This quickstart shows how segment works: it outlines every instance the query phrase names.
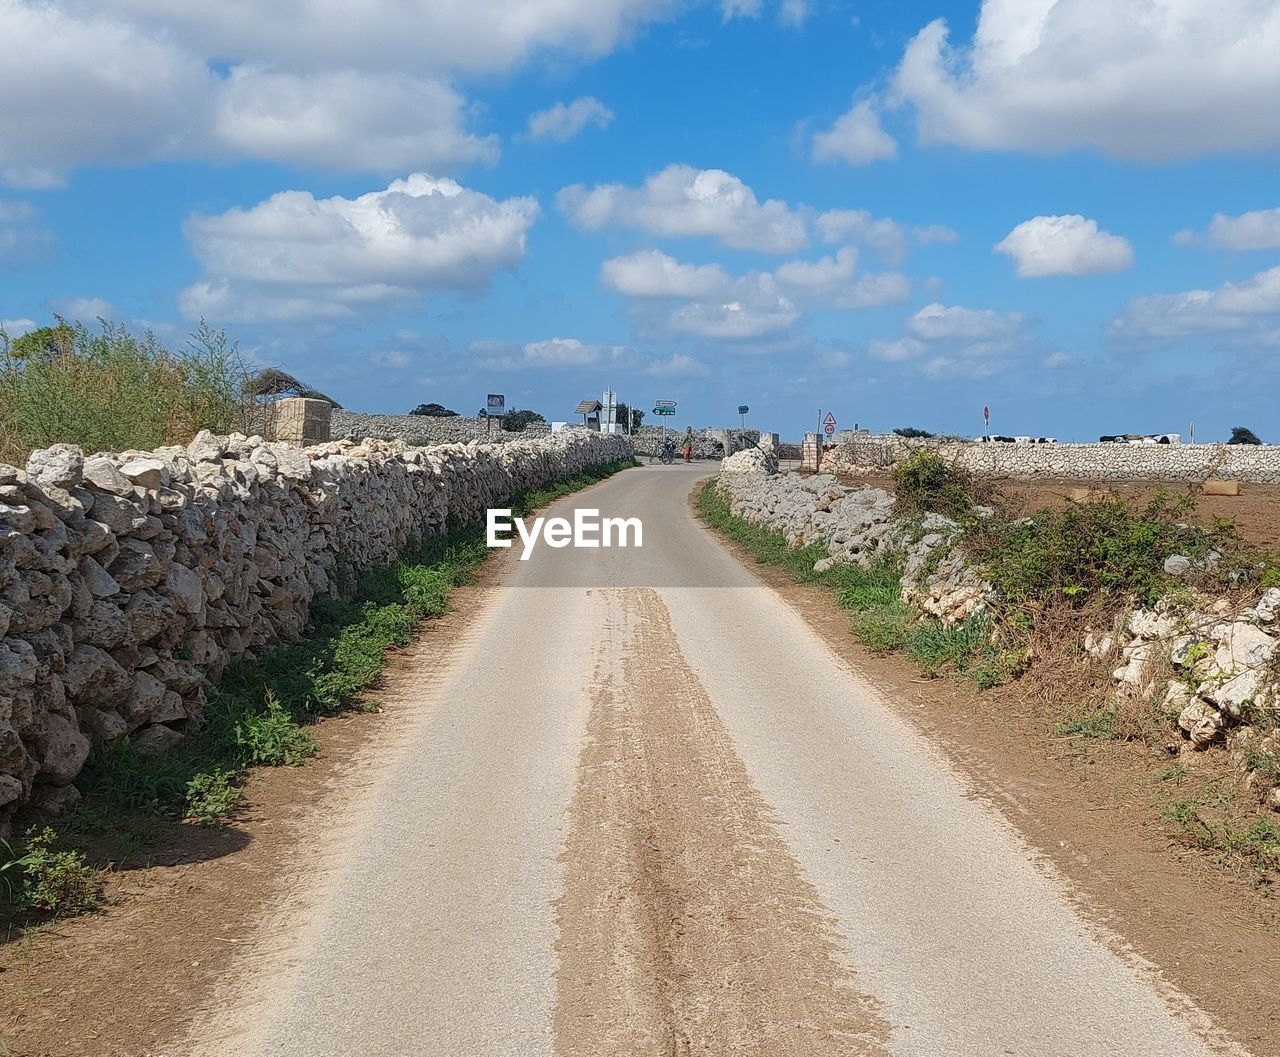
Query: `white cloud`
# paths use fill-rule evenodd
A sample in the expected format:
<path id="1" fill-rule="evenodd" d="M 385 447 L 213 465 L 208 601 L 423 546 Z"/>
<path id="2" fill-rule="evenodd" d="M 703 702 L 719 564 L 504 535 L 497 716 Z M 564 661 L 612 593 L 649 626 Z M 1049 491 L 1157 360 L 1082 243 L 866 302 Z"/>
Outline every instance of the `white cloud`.
<path id="1" fill-rule="evenodd" d="M 901 362 L 918 358 L 923 355 L 927 348 L 923 341 L 910 337 L 906 337 L 892 341 L 887 341 L 875 339 L 869 342 L 869 352 L 873 358 L 888 362 Z"/>
<path id="2" fill-rule="evenodd" d="M 974 309 L 958 306 L 946 306 L 935 302 L 922 308 L 907 320 L 906 326 L 917 337 L 933 341 L 986 341 L 1011 338 L 1024 329 L 1028 321 L 1025 315 L 1015 312 L 1004 315 L 988 309 Z"/>
<path id="3" fill-rule="evenodd" d="M 74 297 L 54 301 L 53 306 L 58 314 L 72 321 L 92 322 L 98 319 L 117 319 L 120 315 L 118 310 L 110 301 L 97 297 Z"/>
<path id="4" fill-rule="evenodd" d="M 528 136 L 534 139 L 550 139 L 560 142 L 565 142 L 577 135 L 591 123 L 600 129 L 607 128 L 615 116 L 611 110 L 596 98 L 587 96 L 576 99 L 568 104 L 560 103 L 531 115 L 528 121 Z"/>
<path id="5" fill-rule="evenodd" d="M 0 179 L 17 186 L 52 186 L 60 182 L 67 168 L 86 160 L 104 163 L 138 163 L 181 153 L 189 128 L 206 127 L 215 79 L 203 61 L 159 35 L 94 11 L 76 18 L 55 5 L 0 0 L 0 40 L 4 41 L 5 60 L 0 65 Z"/>
<path id="6" fill-rule="evenodd" d="M 686 354 L 677 353 L 667 358 L 651 362 L 645 369 L 644 373 L 651 376 L 672 378 L 685 377 L 705 377 L 710 373 L 707 367 Z"/>
<path id="7" fill-rule="evenodd" d="M 914 105 L 921 143 L 1054 153 L 1087 147 L 1121 159 L 1155 161 L 1181 159 L 1222 151 L 1258 151 L 1280 147 L 1280 125 L 1264 101 L 1280 97 L 1280 6 L 1271 0 L 1148 0 L 1142 3 L 1100 3 L 1096 0 L 983 0 L 975 37 L 967 45 L 951 47 L 946 20 L 932 21 L 909 43 L 892 82 L 896 100 Z"/>
<path id="8" fill-rule="evenodd" d="M 616 359 L 629 351 L 625 347 L 588 344 L 576 338 L 553 337 L 548 339 L 526 343 L 518 348 L 499 342 L 475 342 L 471 344 L 472 351 L 481 354 L 481 366 L 491 370 L 516 370 L 590 366 L 612 358 Z"/>
<path id="9" fill-rule="evenodd" d="M 700 170 L 684 165 L 672 165 L 649 177 L 639 189 L 619 184 L 605 184 L 589 189 L 582 185 L 566 186 L 557 197 L 558 207 L 579 227 L 594 231 L 609 226 L 634 227 L 659 236 L 711 237 L 732 248 L 779 253 L 793 252 L 807 245 L 808 237 L 803 216 L 778 199 L 759 202 L 751 188 L 733 175 L 718 169 Z"/>
<path id="10" fill-rule="evenodd" d="M 369 358 L 374 365 L 394 369 L 402 369 L 413 363 L 412 358 L 408 353 L 398 350 L 390 350 L 375 353 Z"/>
<path id="11" fill-rule="evenodd" d="M 684 264 L 659 251 L 645 251 L 604 261 L 601 271 L 603 283 L 620 293 L 639 300 L 671 300 L 688 302 L 671 311 L 664 324 L 667 330 L 710 338 L 737 340 L 777 334 L 797 324 L 805 306 L 856 310 L 903 302 L 910 295 L 911 281 L 899 273 L 857 273 L 858 250 L 844 246 L 834 256 L 785 262 L 773 272 L 755 271 L 732 277 L 719 264 L 699 265 Z"/>
<path id="12" fill-rule="evenodd" d="M 673 10 L 668 0 L 469 0 L 460 3 L 437 0 L 366 0 L 352 4 L 336 4 L 328 0 L 222 0 L 218 3 L 191 3 L 184 0 L 113 0 L 113 9 L 209 55 L 316 68 L 338 68 L 488 72 L 507 72 L 543 50 L 591 58 L 606 55 L 643 23 L 667 18 Z M 102 0 L 68 0 L 77 10 L 95 10 Z"/>
<path id="13" fill-rule="evenodd" d="M 1243 251 L 1280 249 L 1280 208 L 1247 212 L 1235 217 L 1218 213 L 1212 218 L 1207 233 L 1203 236 L 1193 230 L 1185 229 L 1176 233 L 1173 240 L 1176 244 L 1187 246 L 1197 245 L 1203 242 L 1216 249 Z"/>
<path id="14" fill-rule="evenodd" d="M 496 162 L 499 148 L 495 136 L 477 136 L 465 131 L 467 102 L 444 82 L 394 73 L 359 73 L 352 71 L 326 71 L 304 75 L 251 66 L 234 68 L 219 94 L 213 129 L 214 140 L 236 155 L 331 169 L 358 169 L 387 173 L 410 171 L 423 167 L 450 169 L 472 162 Z"/>
<path id="15" fill-rule="evenodd" d="M 1271 340 L 1280 335 L 1280 266 L 1259 273 L 1240 283 L 1227 282 L 1216 290 L 1192 290 L 1179 293 L 1144 296 L 1131 300 L 1111 323 L 1112 334 L 1123 340 L 1168 339 L 1200 334 L 1234 335 L 1245 341 L 1255 338 Z"/>
<path id="16" fill-rule="evenodd" d="M 682 263 L 660 251 L 649 250 L 607 260 L 601 265 L 602 280 L 614 290 L 627 296 L 643 298 L 679 298 L 696 300 L 720 296 L 732 289 L 734 283 L 719 265 L 707 265 L 701 266 Z"/>
<path id="17" fill-rule="evenodd" d="M 0 268 L 24 266 L 44 260 L 54 249 L 56 241 L 52 233 L 38 223 L 36 211 L 29 203 L 18 201 L 0 201 Z"/>
<path id="18" fill-rule="evenodd" d="M 387 189 L 352 198 L 317 199 L 303 191 L 283 191 L 249 209 L 233 209 L 217 216 L 190 216 L 185 228 L 191 248 L 204 267 L 205 277 L 182 292 L 179 303 L 184 316 L 232 321 L 300 319 L 312 314 L 333 318 L 347 317 L 367 308 L 443 290 L 481 292 L 496 272 L 514 269 L 525 256 L 527 231 L 538 215 L 538 205 L 530 198 L 496 200 L 447 180 L 416 174 L 391 183 Z"/>
<path id="19" fill-rule="evenodd" d="M 27 318 L 14 319 L 0 320 L 0 329 L 12 340 L 38 328 L 35 321 Z"/>
<path id="20" fill-rule="evenodd" d="M 812 156 L 816 162 L 839 160 L 855 165 L 862 165 L 881 160 L 890 160 L 897 157 L 898 150 L 896 141 L 884 131 L 872 103 L 867 99 L 856 103 L 827 130 L 813 135 Z"/>
<path id="21" fill-rule="evenodd" d="M 771 307 L 757 307 L 737 301 L 719 304 L 695 303 L 678 308 L 671 313 L 668 323 L 672 331 L 709 338 L 736 341 L 776 335 L 788 330 L 800 319 L 800 313 L 794 304 L 784 297 L 777 297 Z"/>
<path id="22" fill-rule="evenodd" d="M 1106 274 L 1132 267 L 1134 256 L 1132 246 L 1125 238 L 1100 230 L 1096 221 L 1079 215 L 1061 216 L 1037 216 L 1016 226 L 994 249 L 1015 259 L 1019 277 L 1040 277 L 1062 275 Z"/>
<path id="23" fill-rule="evenodd" d="M 323 0 L 225 0 L 213 5 L 172 0 L 48 0 L 0 0 L 0 38 L 6 46 L 0 67 L 0 182 L 14 186 L 50 188 L 65 182 L 68 171 L 81 164 L 139 165 L 160 159 L 254 158 L 358 172 L 444 171 L 497 158 L 497 140 L 468 129 L 475 112 L 448 82 L 454 73 L 510 71 L 540 52 L 591 57 L 604 56 L 642 24 L 672 15 L 668 0 L 473 0 L 464 4 L 434 0 L 374 0 L 346 5 Z"/>
<path id="24" fill-rule="evenodd" d="M 949 244 L 959 241 L 955 230 L 943 225 L 907 226 L 889 218 L 877 218 L 865 210 L 834 209 L 819 214 L 815 221 L 815 228 L 820 239 L 828 244 L 843 243 L 865 245 L 877 251 L 892 265 L 900 265 L 905 258 L 910 245 Z"/>
<path id="25" fill-rule="evenodd" d="M 784 25 L 801 28 L 812 11 L 807 0 L 782 0 L 779 12 L 779 21 Z"/>

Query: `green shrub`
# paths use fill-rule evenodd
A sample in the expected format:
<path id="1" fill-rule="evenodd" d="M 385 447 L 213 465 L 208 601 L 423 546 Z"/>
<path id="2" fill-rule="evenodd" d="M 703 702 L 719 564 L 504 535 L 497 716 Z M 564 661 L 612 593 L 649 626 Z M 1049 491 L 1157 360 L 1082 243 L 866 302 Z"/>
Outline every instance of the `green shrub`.
<path id="1" fill-rule="evenodd" d="M 252 429 L 261 410 L 244 389 L 247 373 L 235 347 L 229 344 L 225 334 L 202 326 L 187 349 L 174 352 L 165 348 L 151 332 L 138 339 L 121 325 L 103 322 L 99 333 L 60 320 L 56 327 L 45 328 L 11 341 L 0 331 L 0 460 L 22 464 L 32 449 L 60 442 L 76 443 L 89 451 L 121 451 L 133 448 L 150 449 L 169 443 L 186 443 L 203 427 L 221 433 Z"/>
<path id="2" fill-rule="evenodd" d="M 204 824 L 214 824 L 222 821 L 229 815 L 242 796 L 242 790 L 236 785 L 234 772 L 222 769 L 197 774 L 188 782 L 187 797 L 187 816 Z"/>
<path id="3" fill-rule="evenodd" d="M 84 858 L 79 852 L 56 849 L 57 835 L 48 827 L 29 835 L 25 842 L 24 855 L 18 862 L 21 873 L 21 883 L 14 901 L 15 910 L 46 913 L 61 917 L 84 913 L 96 909 L 100 900 L 97 872 L 85 864 Z"/>
<path id="4" fill-rule="evenodd" d="M 1075 607 L 1133 596 L 1145 603 L 1152 603 L 1177 583 L 1163 569 L 1166 558 L 1177 553 L 1195 560 L 1217 555 L 1214 574 L 1225 578 L 1233 573 L 1250 575 L 1246 553 L 1232 526 L 1220 522 L 1206 529 L 1187 522 L 1195 503 L 1190 495 L 1175 499 L 1160 491 L 1145 507 L 1136 508 L 1117 498 L 1070 506 L 1061 510 L 1039 510 L 1033 516 L 1012 522 L 994 517 L 973 524 L 965 542 L 998 592 L 1000 605 L 1011 609 L 1065 600 Z"/>
<path id="5" fill-rule="evenodd" d="M 967 472 L 948 463 L 937 453 L 925 448 L 918 448 L 893 468 L 894 487 L 896 499 L 895 510 L 899 515 L 931 512 L 958 518 L 971 514 L 974 504 L 971 495 L 973 483 Z"/>
<path id="6" fill-rule="evenodd" d="M 245 713 L 235 727 L 235 740 L 244 752 L 247 763 L 254 765 L 277 766 L 297 766 L 316 753 L 318 748 L 308 734 L 297 723 L 271 691 L 267 691 L 265 712 Z"/>

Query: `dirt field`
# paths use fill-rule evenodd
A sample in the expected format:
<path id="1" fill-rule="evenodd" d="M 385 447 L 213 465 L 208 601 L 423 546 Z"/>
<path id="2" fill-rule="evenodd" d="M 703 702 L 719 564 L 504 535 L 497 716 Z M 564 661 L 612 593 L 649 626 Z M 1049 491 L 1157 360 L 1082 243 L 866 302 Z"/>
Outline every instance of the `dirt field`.
<path id="1" fill-rule="evenodd" d="M 1210 496 L 1199 494 L 1199 487 L 1181 482 L 1161 485 L 1156 483 L 1056 480 L 1032 481 L 1009 480 L 997 483 L 1000 490 L 1014 501 L 1016 510 L 1027 513 L 1042 507 L 1060 508 L 1070 502 L 1068 495 L 1075 488 L 1105 489 L 1130 502 L 1144 502 L 1151 499 L 1160 488 L 1173 495 L 1182 495 L 1189 491 L 1197 495 L 1195 518 L 1205 524 L 1221 519 L 1233 522 L 1243 538 L 1256 546 L 1271 550 L 1280 548 L 1280 485 L 1241 484 L 1242 494 L 1236 497 Z M 866 484 L 893 491 L 892 479 L 881 476 L 840 476 L 845 484 Z"/>

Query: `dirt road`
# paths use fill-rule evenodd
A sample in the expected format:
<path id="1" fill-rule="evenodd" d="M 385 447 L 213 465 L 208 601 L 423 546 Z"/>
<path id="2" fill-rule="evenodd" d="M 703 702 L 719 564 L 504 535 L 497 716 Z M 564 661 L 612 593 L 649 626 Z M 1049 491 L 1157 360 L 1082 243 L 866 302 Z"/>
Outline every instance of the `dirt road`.
<path id="1" fill-rule="evenodd" d="M 202 1054 L 468 1057 L 889 1054 L 924 1057 L 1019 1055 L 1173 1057 L 1231 1051 L 1196 1009 L 1073 909 L 1059 882 L 896 709 L 691 517 L 686 498 L 700 467 L 648 467 L 626 472 L 551 509 L 591 508 L 644 520 L 642 549 L 537 549 L 528 562 L 514 562 L 441 676 L 421 686 L 418 717 L 382 768 L 354 823 L 335 836 L 323 870 L 262 948 L 192 1048 Z"/>

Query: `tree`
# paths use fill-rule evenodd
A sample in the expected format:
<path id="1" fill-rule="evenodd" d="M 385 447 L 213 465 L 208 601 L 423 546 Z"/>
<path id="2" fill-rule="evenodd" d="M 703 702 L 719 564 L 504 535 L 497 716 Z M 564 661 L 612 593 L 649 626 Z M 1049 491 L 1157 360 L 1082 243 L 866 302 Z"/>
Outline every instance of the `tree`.
<path id="1" fill-rule="evenodd" d="M 341 404 L 302 382 L 295 377 L 278 368 L 267 367 L 252 375 L 246 381 L 244 387 L 245 394 L 252 397 L 297 397 L 327 401 L 335 408 L 341 409 Z"/>
<path id="2" fill-rule="evenodd" d="M 905 427 L 892 430 L 894 434 L 906 439 L 926 439 L 933 438 L 935 435 L 930 432 L 913 427 Z"/>
<path id="3" fill-rule="evenodd" d="M 501 417 L 501 428 L 508 432 L 523 432 L 531 422 L 546 422 L 545 418 L 539 413 L 529 410 L 514 410 Z"/>
<path id="4" fill-rule="evenodd" d="M 52 357 L 70 354 L 75 347 L 76 331 L 60 317 L 56 317 L 57 325 L 38 328 L 12 339 L 0 328 L 0 346 L 13 360 L 23 360 Z"/>
<path id="5" fill-rule="evenodd" d="M 1233 428 L 1231 436 L 1227 442 L 1229 444 L 1237 444 L 1260 445 L 1263 443 L 1254 432 L 1247 428 L 1238 426 Z"/>
<path id="6" fill-rule="evenodd" d="M 633 432 L 639 429 L 645 414 L 643 410 L 631 407 L 623 402 L 617 402 L 616 407 L 616 420 L 623 428 Z M 630 425 L 627 424 L 628 415 L 630 415 Z"/>
<path id="7" fill-rule="evenodd" d="M 420 404 L 408 413 L 412 416 L 419 416 L 445 418 L 446 417 L 457 417 L 458 413 L 452 410 L 445 408 L 442 404 L 434 403 Z"/>

